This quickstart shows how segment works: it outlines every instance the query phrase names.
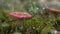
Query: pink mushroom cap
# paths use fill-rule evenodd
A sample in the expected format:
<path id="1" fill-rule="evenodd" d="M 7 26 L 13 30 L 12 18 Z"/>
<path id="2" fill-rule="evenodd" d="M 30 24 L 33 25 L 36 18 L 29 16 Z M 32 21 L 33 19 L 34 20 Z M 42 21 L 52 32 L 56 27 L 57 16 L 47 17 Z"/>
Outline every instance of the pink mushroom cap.
<path id="1" fill-rule="evenodd" d="M 45 8 L 48 10 L 52 12 L 60 13 L 60 10 L 58 10 L 54 8 Z"/>
<path id="2" fill-rule="evenodd" d="M 9 15 L 13 17 L 22 19 L 23 18 L 31 18 L 32 16 L 32 15 L 26 12 L 10 12 Z"/>

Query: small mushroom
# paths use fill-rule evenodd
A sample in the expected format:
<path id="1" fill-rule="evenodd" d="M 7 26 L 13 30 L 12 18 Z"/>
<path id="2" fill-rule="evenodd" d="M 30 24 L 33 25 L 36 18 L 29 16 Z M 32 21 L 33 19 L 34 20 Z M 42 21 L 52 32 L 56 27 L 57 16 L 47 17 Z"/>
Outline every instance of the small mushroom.
<path id="1" fill-rule="evenodd" d="M 10 12 L 9 16 L 10 14 L 10 16 L 22 19 L 23 18 L 31 18 L 32 16 L 32 15 L 26 12 Z"/>
<path id="2" fill-rule="evenodd" d="M 52 12 L 59 13 L 60 13 L 60 10 L 58 10 L 54 8 L 45 8 L 48 10 Z"/>
<path id="3" fill-rule="evenodd" d="M 49 17 L 56 19 L 54 18 L 60 14 L 60 10 L 53 8 L 45 8 L 48 12 Z"/>

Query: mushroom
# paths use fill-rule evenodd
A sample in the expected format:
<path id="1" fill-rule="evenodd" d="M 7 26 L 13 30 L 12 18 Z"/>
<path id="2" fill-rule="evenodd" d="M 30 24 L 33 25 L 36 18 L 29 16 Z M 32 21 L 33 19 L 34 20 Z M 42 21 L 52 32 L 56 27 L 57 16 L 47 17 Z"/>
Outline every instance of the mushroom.
<path id="1" fill-rule="evenodd" d="M 53 8 L 47 8 L 45 9 L 49 12 L 49 16 L 53 17 L 52 20 L 54 18 L 55 20 L 55 17 L 59 17 L 60 15 L 60 10 Z M 59 26 L 54 28 L 56 28 L 56 30 L 59 30 Z M 57 32 L 55 31 L 54 31 L 55 33 Z M 57 23 L 59 23 L 58 21 Z"/>
<path id="2" fill-rule="evenodd" d="M 60 10 L 58 10 L 54 8 L 45 8 L 48 10 L 52 12 L 59 13 L 60 13 Z"/>
<path id="3" fill-rule="evenodd" d="M 49 11 L 49 16 L 54 17 L 55 14 L 56 16 L 59 15 L 60 11 L 60 10 L 53 8 L 46 8 L 47 11 Z"/>
<path id="4" fill-rule="evenodd" d="M 21 22 L 24 22 L 20 20 L 25 19 L 33 18 L 32 17 L 32 15 L 27 12 L 10 12 L 9 15 L 13 17 L 17 18 L 17 26 L 20 27 L 20 31 L 24 32 L 23 31 L 24 26 L 22 25 L 25 24 Z M 17 27 L 16 26 L 16 28 L 17 28 Z"/>
<path id="5" fill-rule="evenodd" d="M 60 12 L 60 10 L 58 10 L 54 8 L 47 8 L 45 9 L 49 11 L 49 13 L 53 14 L 51 13 L 55 14 L 59 14 Z"/>
<path id="6" fill-rule="evenodd" d="M 25 18 L 31 18 L 32 16 L 32 15 L 26 12 L 11 12 L 9 15 L 13 17 L 20 18 L 20 19 Z"/>

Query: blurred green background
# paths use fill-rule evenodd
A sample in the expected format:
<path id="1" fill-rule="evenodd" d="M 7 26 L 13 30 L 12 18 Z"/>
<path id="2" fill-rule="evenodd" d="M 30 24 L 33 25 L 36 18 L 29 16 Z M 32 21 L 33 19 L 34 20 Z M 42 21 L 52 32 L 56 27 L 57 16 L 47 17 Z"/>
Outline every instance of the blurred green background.
<path id="1" fill-rule="evenodd" d="M 57 30 L 58 32 L 56 33 L 60 34 L 59 29 L 60 31 L 60 23 L 59 25 L 60 21 L 60 16 L 59 15 L 55 15 L 55 14 L 51 16 L 47 13 L 50 13 L 44 9 L 46 7 L 44 3 L 40 3 L 39 0 L 0 0 L 0 34 L 52 34 L 52 30 Z M 31 19 L 21 19 L 23 20 L 19 19 L 9 16 L 9 13 L 13 11 L 14 12 L 18 12 L 23 11 L 24 13 L 24 11 L 29 13 L 33 16 L 32 17 Z M 54 5 L 53 4 L 54 8 L 60 9 L 60 6 L 58 5 Z M 53 6 L 51 5 L 47 7 Z M 50 16 L 50 17 L 49 18 L 49 16 Z"/>

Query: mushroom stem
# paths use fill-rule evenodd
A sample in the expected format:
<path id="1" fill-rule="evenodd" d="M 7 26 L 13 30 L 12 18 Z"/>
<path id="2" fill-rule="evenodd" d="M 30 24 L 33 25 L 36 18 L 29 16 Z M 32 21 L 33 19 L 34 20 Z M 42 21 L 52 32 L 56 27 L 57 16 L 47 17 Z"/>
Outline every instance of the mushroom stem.
<path id="1" fill-rule="evenodd" d="M 19 30 L 22 34 L 23 32 L 24 24 L 22 20 L 24 19 L 17 19 L 17 27 L 21 30 Z"/>

